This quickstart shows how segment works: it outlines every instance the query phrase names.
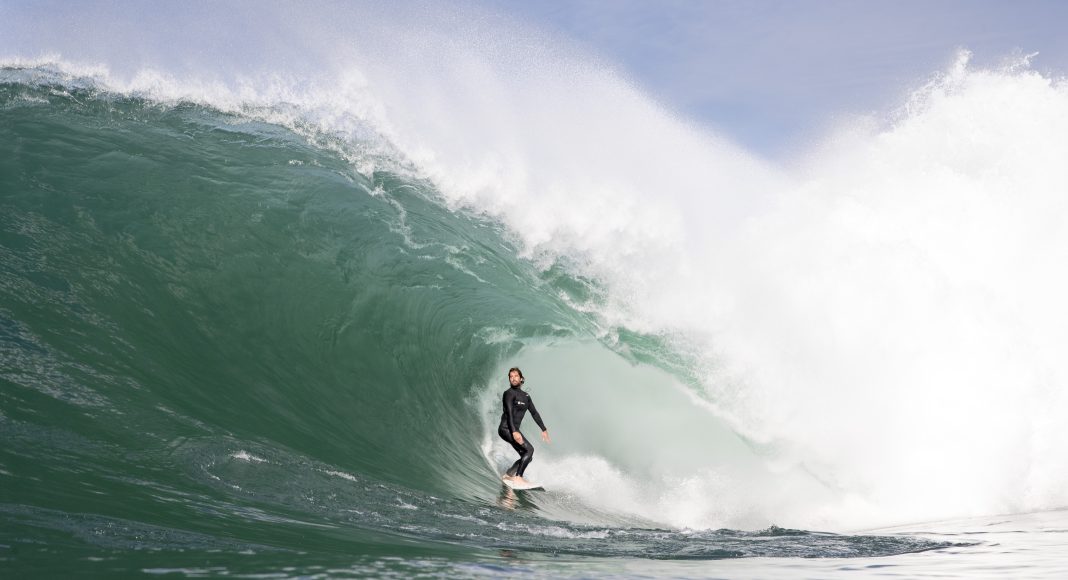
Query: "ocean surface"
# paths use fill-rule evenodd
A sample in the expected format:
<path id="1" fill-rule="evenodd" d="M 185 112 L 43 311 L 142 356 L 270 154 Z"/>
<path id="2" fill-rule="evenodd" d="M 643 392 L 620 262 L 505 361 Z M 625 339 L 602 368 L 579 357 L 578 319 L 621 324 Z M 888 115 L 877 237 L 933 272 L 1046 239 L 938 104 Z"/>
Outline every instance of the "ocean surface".
<path id="1" fill-rule="evenodd" d="M 11 55 L 0 68 L 0 573 L 9 577 L 223 576 L 246 577 L 877 577 L 1062 578 L 1068 575 L 1068 367 L 1066 363 L 1068 223 L 1068 89 L 1021 64 L 995 71 L 969 69 L 966 55 L 883 119 L 859 120 L 791 161 L 774 164 L 676 118 L 592 60 L 551 51 L 523 61 L 539 37 L 521 37 L 503 56 L 491 39 L 457 46 L 414 42 L 411 53 L 362 60 L 340 73 L 249 72 L 229 77 L 205 63 L 173 67 L 38 53 Z M 554 441 L 542 443 L 530 418 L 524 428 L 537 450 L 527 475 L 546 491 L 510 492 L 497 479 L 515 453 L 495 435 L 508 367 L 520 366 Z"/>

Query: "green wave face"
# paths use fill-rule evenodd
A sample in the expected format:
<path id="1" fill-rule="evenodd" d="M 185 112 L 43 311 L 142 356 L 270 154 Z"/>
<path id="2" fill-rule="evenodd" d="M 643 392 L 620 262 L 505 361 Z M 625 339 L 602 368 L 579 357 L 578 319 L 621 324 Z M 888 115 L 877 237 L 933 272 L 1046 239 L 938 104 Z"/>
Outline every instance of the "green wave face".
<path id="1" fill-rule="evenodd" d="M 22 371 L 4 375 L 18 397 L 44 397 L 69 419 L 89 415 L 121 441 L 159 442 L 209 433 L 272 442 L 326 462 L 373 471 L 382 478 L 433 491 L 443 455 L 468 467 L 478 463 L 465 442 L 476 438 L 471 406 L 464 399 L 512 345 L 484 340 L 492 328 L 531 336 L 570 324 L 557 305 L 538 290 L 540 282 L 489 224 L 446 211 L 431 201 L 425 186 L 384 173 L 367 180 L 337 155 L 310 146 L 292 133 L 189 106 L 164 108 L 136 101 L 95 98 L 89 93 L 58 95 L 19 86 L 4 86 L 3 167 L 4 327 Z"/>
<path id="2" fill-rule="evenodd" d="M 567 306 L 567 299 L 591 291 L 584 282 L 531 266 L 495 223 L 441 206 L 428 184 L 397 171 L 355 172 L 351 154 L 316 145 L 289 130 L 191 105 L 167 106 L 70 87 L 9 82 L 0 86 L 0 356 L 0 503 L 4 565 L 37 572 L 109 571 L 211 563 L 229 571 L 291 570 L 315 574 L 318 565 L 343 565 L 355 573 L 384 574 L 381 556 L 402 555 L 401 574 L 418 569 L 421 562 L 497 561 L 500 549 L 581 557 L 712 558 L 754 555 L 847 555 L 893 553 L 932 547 L 921 540 L 829 537 L 800 532 L 683 534 L 630 518 L 599 512 L 553 494 L 514 497 L 502 491 L 481 444 L 487 439 L 484 394 L 527 343 L 588 341 L 594 322 Z"/>

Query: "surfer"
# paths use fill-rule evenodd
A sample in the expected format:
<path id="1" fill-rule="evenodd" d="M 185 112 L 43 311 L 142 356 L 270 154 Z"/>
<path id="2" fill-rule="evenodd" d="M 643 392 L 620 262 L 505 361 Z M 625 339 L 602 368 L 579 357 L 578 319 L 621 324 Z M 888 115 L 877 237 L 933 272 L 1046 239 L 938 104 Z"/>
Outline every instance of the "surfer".
<path id="1" fill-rule="evenodd" d="M 550 437 L 542 420 L 529 394 L 520 388 L 525 381 L 520 368 L 514 367 L 507 372 L 510 388 L 503 393 L 503 412 L 498 432 L 501 438 L 508 442 L 521 457 L 509 468 L 503 478 L 512 482 L 526 486 L 530 483 L 523 478 L 524 471 L 531 461 L 534 449 L 531 443 L 520 433 L 520 425 L 528 409 L 541 430 L 541 437 L 546 443 L 551 443 Z"/>

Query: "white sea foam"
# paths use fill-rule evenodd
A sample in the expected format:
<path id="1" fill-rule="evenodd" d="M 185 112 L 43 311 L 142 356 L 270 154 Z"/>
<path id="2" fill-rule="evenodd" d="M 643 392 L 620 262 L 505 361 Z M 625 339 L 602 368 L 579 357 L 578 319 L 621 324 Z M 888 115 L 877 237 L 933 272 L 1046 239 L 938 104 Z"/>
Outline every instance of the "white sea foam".
<path id="1" fill-rule="evenodd" d="M 653 188 L 641 181 L 649 165 L 627 163 L 625 154 L 596 189 L 597 163 L 582 177 L 529 157 L 522 173 L 561 180 L 551 186 L 509 183 L 498 201 L 484 204 L 521 235 L 530 256 L 574 256 L 583 273 L 607 282 L 610 301 L 594 306 L 608 328 L 618 325 L 680 338 L 688 352 L 699 352 L 700 395 L 741 434 L 773 451 L 776 468 L 809 471 L 834 494 L 830 501 L 797 495 L 790 509 L 772 512 L 773 498 L 747 494 L 744 486 L 687 495 L 679 488 L 652 505 L 631 493 L 610 493 L 636 513 L 648 506 L 677 525 L 732 523 L 710 506 L 767 504 L 766 517 L 782 523 L 832 528 L 1056 507 L 1068 501 L 1068 444 L 1055 427 L 1068 419 L 1067 368 L 1060 353 L 1068 346 L 1068 310 L 1060 298 L 1068 288 L 1068 277 L 1058 269 L 1068 251 L 1068 210 L 1064 190 L 1068 175 L 1061 160 L 1068 152 L 1068 96 L 1063 83 L 1020 66 L 1013 70 L 970 70 L 964 55 L 952 70 L 916 92 L 908 105 L 882 119 L 860 119 L 843 127 L 773 178 L 772 194 L 749 205 L 733 225 L 711 233 L 689 216 L 708 216 L 709 229 L 718 230 L 719 206 L 736 192 L 707 184 L 690 166 Z M 675 136 L 669 119 L 665 131 L 642 130 L 642 141 L 657 150 L 694 152 L 693 144 Z M 627 215 L 605 214 L 595 208 L 601 194 L 635 210 Z M 560 189 L 593 205 L 566 203 L 542 192 Z M 570 208 L 562 220 L 538 213 L 544 208 Z M 619 176 L 633 176 L 641 194 L 618 184 Z M 472 199 L 470 186 L 461 184 L 456 199 Z M 750 188 L 746 177 L 728 175 L 725 180 Z M 699 154 L 719 161 L 724 155 L 706 147 Z M 607 142 L 621 138 L 600 126 Z M 770 183 L 756 171 L 752 182 Z"/>
<path id="2" fill-rule="evenodd" d="M 265 459 L 249 453 L 243 450 L 241 450 L 231 454 L 231 458 L 237 459 L 251 463 L 265 463 L 268 461 Z"/>
<path id="3" fill-rule="evenodd" d="M 513 524 L 506 522 L 502 522 L 495 525 L 499 529 L 511 532 L 517 532 L 561 538 L 580 539 L 603 539 L 608 537 L 608 530 L 594 530 L 582 532 L 578 532 L 558 526 L 549 526 L 522 524 Z"/>
<path id="4" fill-rule="evenodd" d="M 340 471 L 334 470 L 321 470 L 325 473 L 351 481 L 358 481 L 356 477 L 348 473 Z"/>
<path id="5" fill-rule="evenodd" d="M 776 166 L 670 115 L 602 64 L 549 43 L 549 39 L 500 20 L 426 17 L 397 28 L 381 17 L 360 15 L 362 45 L 344 44 L 342 18 L 324 9 L 300 15 L 297 64 L 285 64 L 286 47 L 255 25 L 219 30 L 245 30 L 243 61 L 212 58 L 218 53 L 189 51 L 202 37 L 140 51 L 156 37 L 149 28 L 124 36 L 86 24 L 75 45 L 64 48 L 62 34 L 0 47 L 8 65 L 51 67 L 114 90 L 164 101 L 190 100 L 280 123 L 329 145 L 322 135 L 341 136 L 359 172 L 372 173 L 384 155 L 435 181 L 449 206 L 480 211 L 504 223 L 520 243 L 523 255 L 544 266 L 562 258 L 579 272 L 605 284 L 606 301 L 577 306 L 598 314 L 607 337 L 619 326 L 672 338 L 696 358 L 697 399 L 760 447 L 768 472 L 808 472 L 830 492 L 830 498 L 794 497 L 766 482 L 743 481 L 702 492 L 696 480 L 621 469 L 615 510 L 645 513 L 648 496 L 634 489 L 664 486 L 655 510 L 662 518 L 693 527 L 731 523 L 725 504 L 761 510 L 786 525 L 853 526 L 1047 508 L 1068 504 L 1068 394 L 1068 304 L 1068 277 L 1061 268 L 1068 257 L 1068 91 L 1063 81 L 1033 71 L 1023 62 L 999 71 L 970 69 L 964 55 L 952 69 L 916 91 L 898 112 L 849 122 L 785 166 Z M 580 472 L 579 458 L 561 468 Z M 590 467 L 606 459 L 585 455 Z M 178 54 L 195 60 L 175 65 Z"/>

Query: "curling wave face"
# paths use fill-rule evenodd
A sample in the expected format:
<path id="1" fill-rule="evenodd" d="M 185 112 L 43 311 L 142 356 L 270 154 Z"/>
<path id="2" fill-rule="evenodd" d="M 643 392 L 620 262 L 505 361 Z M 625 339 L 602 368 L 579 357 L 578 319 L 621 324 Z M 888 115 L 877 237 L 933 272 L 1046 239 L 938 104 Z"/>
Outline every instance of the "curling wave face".
<path id="1" fill-rule="evenodd" d="M 219 449 L 197 465 L 237 462 L 251 473 L 281 456 L 303 458 L 325 469 L 423 493 L 485 501 L 505 450 L 487 435 L 504 367 L 529 359 L 550 427 L 564 432 L 559 448 L 539 447 L 532 471 L 571 497 L 535 510 L 567 522 L 702 529 L 783 525 L 836 529 L 1064 506 L 1068 445 L 1058 433 L 1068 416 L 1064 358 L 1068 279 L 1049 265 L 1064 262 L 1068 99 L 1063 84 L 1018 62 L 1004 70 L 972 70 L 966 56 L 922 88 L 890 119 L 858 119 L 786 164 L 775 165 L 670 115 L 603 64 L 497 18 L 396 16 L 402 23 L 328 4 L 296 14 L 283 7 L 223 15 L 196 38 L 174 37 L 168 22 L 201 22 L 198 8 L 164 8 L 130 30 L 116 10 L 43 17 L 40 27 L 0 25 L 3 68 L 4 341 L 5 427 L 19 444 L 3 471 L 34 473 L 36 455 L 107 457 L 67 463 L 115 482 L 144 462 L 149 472 L 183 473 L 218 493 L 255 487 L 189 465 L 190 449 Z M 583 399 L 623 417 L 586 431 L 577 411 L 553 402 Z M 67 486 L 32 488 L 42 472 L 3 492 L 51 498 L 23 505 L 63 505 Z M 271 21 L 285 17 L 291 37 L 275 39 Z M 608 480 L 611 494 L 588 483 L 595 476 Z M 126 517 L 119 504 L 94 512 Z M 635 425 L 650 425 L 645 439 L 631 435 Z M 246 30 L 235 53 L 229 33 Z"/>
<path id="2" fill-rule="evenodd" d="M 526 550 L 589 556 L 711 558 L 759 555 L 873 555 L 929 549 L 940 544 L 907 538 L 849 537 L 776 529 L 758 533 L 681 531 L 626 506 L 597 504 L 574 482 L 559 481 L 558 492 L 537 499 L 500 491 L 491 454 L 479 446 L 490 411 L 479 404 L 502 362 L 526 349 L 535 368 L 573 361 L 571 368 L 619 372 L 612 382 L 625 381 L 631 365 L 593 341 L 595 323 L 568 305 L 589 283 L 536 268 L 521 258 L 496 224 L 442 207 L 426 184 L 383 171 L 364 177 L 343 157 L 283 128 L 191 104 L 164 105 L 70 84 L 25 82 L 26 75 L 49 72 L 7 69 L 0 90 L 2 225 L 3 431 L 5 542 L 51 537 L 72 554 L 153 550 L 274 554 L 293 559 L 292 551 L 394 553 L 414 538 L 420 554 L 454 553 L 519 544 Z M 581 440 L 580 420 L 560 412 L 560 433 Z M 628 455 L 605 447 L 603 456 L 622 460 Z M 569 461 L 566 447 L 554 461 Z"/>

